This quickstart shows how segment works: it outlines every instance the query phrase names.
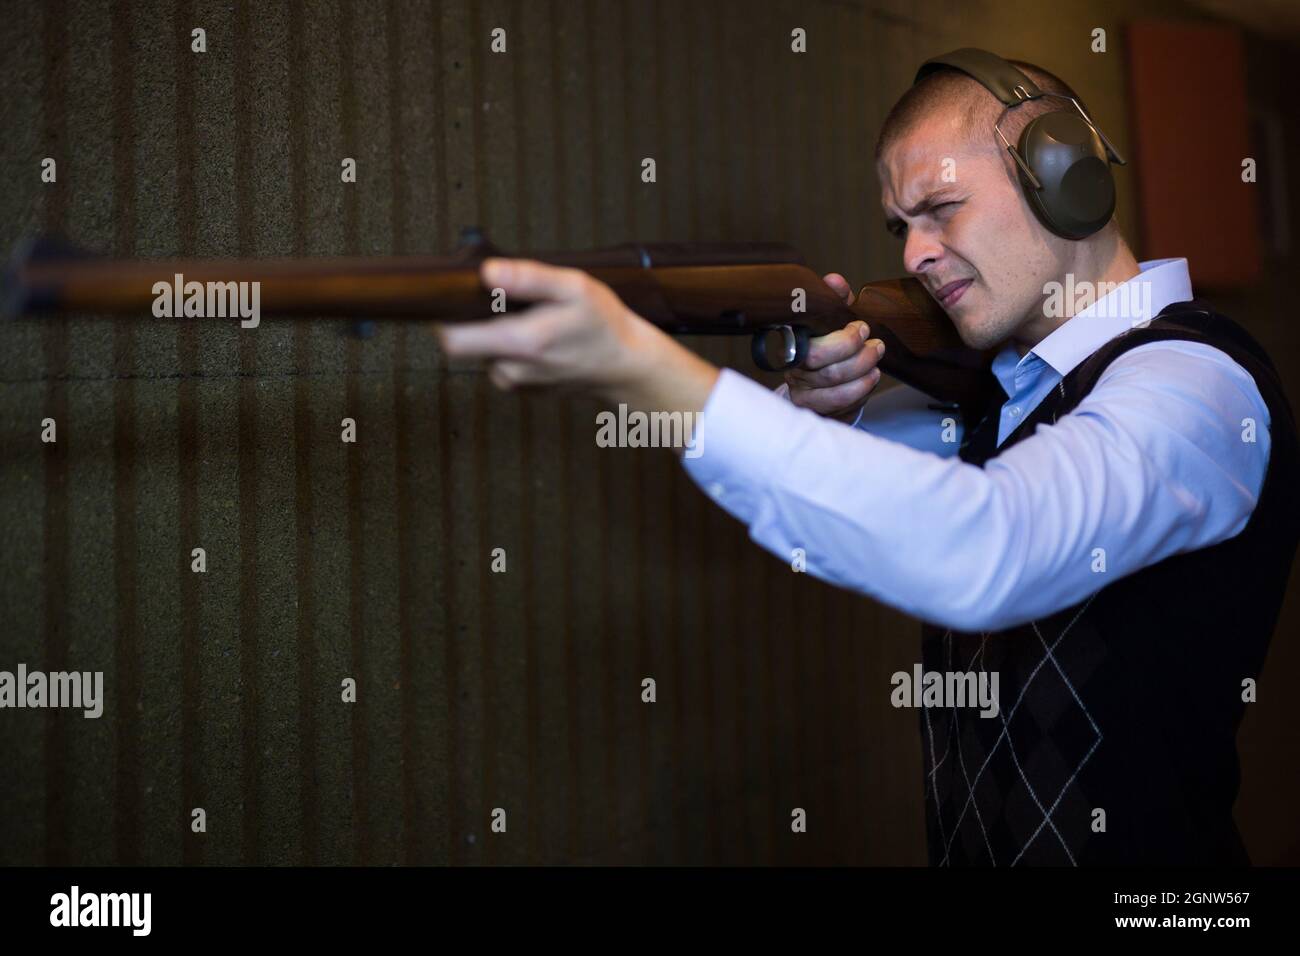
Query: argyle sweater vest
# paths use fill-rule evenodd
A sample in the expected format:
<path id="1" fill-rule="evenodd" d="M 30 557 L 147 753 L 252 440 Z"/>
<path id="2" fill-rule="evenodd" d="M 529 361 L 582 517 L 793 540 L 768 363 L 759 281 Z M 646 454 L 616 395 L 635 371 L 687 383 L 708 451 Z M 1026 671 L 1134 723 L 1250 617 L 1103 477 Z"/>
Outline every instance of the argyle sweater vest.
<path id="1" fill-rule="evenodd" d="M 1146 326 L 1114 337 L 1069 373 L 999 447 L 996 443 L 1002 397 L 991 400 L 983 416 L 969 415 L 960 457 L 979 466 L 1076 407 L 1113 359 L 1134 347 L 1167 338 L 1203 342 L 1224 351 L 1251 374 L 1270 412 L 1271 449 L 1261 493 L 1245 528 L 1228 541 L 1171 557 L 1107 584 L 1084 601 L 1046 617 L 996 633 L 965 633 L 923 624 L 922 659 L 926 672 L 998 672 L 999 715 L 982 718 L 978 707 L 920 708 L 929 857 L 932 865 L 1248 864 L 1249 860 L 1232 817 L 1240 777 L 1235 736 L 1244 711 L 1243 681 L 1257 679 L 1274 629 L 1300 534 L 1300 461 L 1295 422 L 1275 370 L 1260 346 L 1237 324 L 1197 301 L 1172 304 Z"/>

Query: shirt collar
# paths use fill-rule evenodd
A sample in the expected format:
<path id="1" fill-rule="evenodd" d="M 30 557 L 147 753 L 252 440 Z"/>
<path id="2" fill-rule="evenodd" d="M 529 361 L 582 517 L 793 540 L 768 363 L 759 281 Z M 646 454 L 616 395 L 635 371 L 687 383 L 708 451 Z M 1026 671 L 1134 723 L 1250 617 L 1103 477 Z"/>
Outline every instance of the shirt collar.
<path id="1" fill-rule="evenodd" d="M 1191 299 L 1192 293 L 1187 261 L 1184 257 L 1139 262 L 1139 273 L 1077 313 L 1045 337 L 1022 358 L 1018 357 L 1014 344 L 999 352 L 992 369 L 1010 396 L 1013 390 L 1015 374 L 1020 367 L 1039 361 L 1045 362 L 1063 377 L 1106 342 L 1133 327 L 1147 324 L 1158 313 L 1170 304 Z M 1059 301 L 1077 301 L 1081 294 L 1071 279 L 1058 290 Z"/>

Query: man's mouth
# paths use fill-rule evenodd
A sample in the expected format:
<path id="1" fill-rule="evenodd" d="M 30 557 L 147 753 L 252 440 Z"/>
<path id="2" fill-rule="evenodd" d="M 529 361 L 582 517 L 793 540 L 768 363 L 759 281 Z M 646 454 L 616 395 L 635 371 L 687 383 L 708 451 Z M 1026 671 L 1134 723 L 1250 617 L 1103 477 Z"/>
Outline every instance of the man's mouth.
<path id="1" fill-rule="evenodd" d="M 972 283 L 974 279 L 964 279 L 951 282 L 941 287 L 933 293 L 940 305 L 946 308 L 953 306 L 963 295 L 966 290 Z"/>

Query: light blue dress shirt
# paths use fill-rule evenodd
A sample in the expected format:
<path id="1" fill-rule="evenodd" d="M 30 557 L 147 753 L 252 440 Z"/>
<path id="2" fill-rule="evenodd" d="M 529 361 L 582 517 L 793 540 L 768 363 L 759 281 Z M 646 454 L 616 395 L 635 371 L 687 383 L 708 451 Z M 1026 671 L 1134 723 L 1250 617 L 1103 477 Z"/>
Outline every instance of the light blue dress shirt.
<path id="1" fill-rule="evenodd" d="M 1242 531 L 1260 494 L 1270 448 L 1268 411 L 1251 376 L 1222 351 L 1200 343 L 1164 341 L 1135 347 L 1114 360 L 1073 412 L 1045 425 L 980 468 L 956 458 L 962 427 L 955 413 L 931 410 L 926 396 L 902 386 L 872 397 L 854 427 L 815 415 L 733 371 L 724 369 L 697 423 L 697 457 L 682 459 L 687 472 L 717 503 L 748 526 L 751 538 L 790 564 L 800 548 L 807 572 L 937 625 L 968 631 L 989 631 L 1021 624 L 1074 605 L 1112 581 L 1173 555 L 1225 541 Z M 1140 263 L 1140 274 L 1064 322 L 1021 358 L 1010 345 L 997 356 L 992 368 L 1008 397 L 1000 412 L 999 445 L 1071 370 L 1113 337 L 1153 317 L 1168 304 L 1192 298 L 1185 258 Z"/>

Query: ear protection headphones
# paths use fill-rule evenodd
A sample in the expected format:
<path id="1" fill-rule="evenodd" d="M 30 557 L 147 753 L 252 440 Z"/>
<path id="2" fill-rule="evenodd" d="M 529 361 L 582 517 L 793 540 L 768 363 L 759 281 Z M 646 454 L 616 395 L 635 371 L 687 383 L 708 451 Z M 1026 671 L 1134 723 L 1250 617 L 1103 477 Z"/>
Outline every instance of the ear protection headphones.
<path id="1" fill-rule="evenodd" d="M 916 74 L 914 84 L 930 73 L 946 68 L 959 70 L 979 82 L 1005 105 L 993 128 L 1016 163 L 1019 181 L 1033 211 L 1048 230 L 1064 238 L 1078 240 L 1096 233 L 1108 223 L 1115 208 L 1115 184 L 1110 164 L 1125 165 L 1124 161 L 1074 98 L 1041 90 L 1024 73 L 994 53 L 975 48 L 964 48 L 925 61 Z M 1045 96 L 1068 100 L 1075 110 L 1062 109 L 1041 114 L 1026 125 L 1015 146 L 1008 142 L 999 125 L 1006 112 L 1024 103 Z"/>

